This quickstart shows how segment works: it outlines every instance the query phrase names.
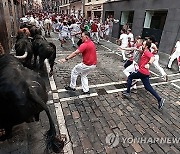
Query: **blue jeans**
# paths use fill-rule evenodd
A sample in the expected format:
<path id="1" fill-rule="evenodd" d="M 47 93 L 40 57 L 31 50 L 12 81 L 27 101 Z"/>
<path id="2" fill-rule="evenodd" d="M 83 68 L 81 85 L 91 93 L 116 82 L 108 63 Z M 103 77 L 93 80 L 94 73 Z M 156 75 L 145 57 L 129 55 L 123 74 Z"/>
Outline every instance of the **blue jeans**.
<path id="1" fill-rule="evenodd" d="M 127 87 L 127 93 L 130 93 L 130 89 L 132 84 L 132 80 L 135 79 L 141 79 L 142 82 L 146 90 L 150 92 L 157 100 L 159 103 L 161 100 L 161 99 L 159 95 L 157 93 L 152 87 L 150 84 L 149 77 L 149 75 L 147 75 L 143 74 L 138 71 L 139 72 L 134 72 L 128 76 Z"/>

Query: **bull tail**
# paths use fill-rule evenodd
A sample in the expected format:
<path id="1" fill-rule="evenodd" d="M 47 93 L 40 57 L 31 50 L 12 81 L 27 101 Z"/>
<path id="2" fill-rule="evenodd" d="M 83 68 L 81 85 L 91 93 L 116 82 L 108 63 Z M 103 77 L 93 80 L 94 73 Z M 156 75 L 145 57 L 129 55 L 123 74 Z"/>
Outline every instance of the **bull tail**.
<path id="1" fill-rule="evenodd" d="M 56 131 L 54 123 L 51 116 L 48 108 L 44 101 L 41 99 L 33 89 L 29 88 L 30 95 L 31 99 L 32 99 L 39 105 L 44 109 L 47 115 L 49 120 L 50 128 L 47 132 L 46 135 L 47 136 L 46 139 L 46 150 L 51 150 L 55 152 L 56 153 L 57 153 L 61 152 L 63 148 L 65 143 L 64 142 L 62 139 L 56 136 Z"/>

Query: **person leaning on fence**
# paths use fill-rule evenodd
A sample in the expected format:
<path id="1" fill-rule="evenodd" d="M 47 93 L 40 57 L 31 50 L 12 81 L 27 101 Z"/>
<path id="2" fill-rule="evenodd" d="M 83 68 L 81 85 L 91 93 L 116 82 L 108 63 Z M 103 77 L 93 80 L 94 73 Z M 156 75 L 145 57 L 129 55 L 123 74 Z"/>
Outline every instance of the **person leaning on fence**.
<path id="1" fill-rule="evenodd" d="M 151 43 L 150 41 L 146 41 L 146 43 L 143 48 L 144 48 L 144 51 L 140 59 L 139 64 L 139 70 L 136 72 L 134 72 L 128 76 L 127 86 L 127 90 L 125 91 L 123 91 L 123 96 L 127 97 L 125 98 L 130 98 L 130 89 L 132 84 L 132 80 L 135 79 L 141 79 L 146 90 L 148 91 L 157 99 L 158 103 L 158 109 L 162 109 L 165 100 L 158 95 L 157 93 L 150 84 L 149 77 L 150 74 L 149 69 L 150 65 L 153 63 L 154 59 L 155 59 L 153 54 L 150 51 Z"/>
<path id="2" fill-rule="evenodd" d="M 82 53 L 83 61 L 75 66 L 72 70 L 71 73 L 71 80 L 70 85 L 65 87 L 66 90 L 75 91 L 76 83 L 76 81 L 79 74 L 81 76 L 81 80 L 82 86 L 83 94 L 90 94 L 88 83 L 88 80 L 87 75 L 92 71 L 95 69 L 97 62 L 96 48 L 94 43 L 90 40 L 90 36 L 89 32 L 85 31 L 82 34 L 82 42 L 83 42 L 78 49 L 65 58 L 64 58 L 59 61 L 63 63 L 66 62 L 70 59 L 76 56 L 77 54 Z"/>

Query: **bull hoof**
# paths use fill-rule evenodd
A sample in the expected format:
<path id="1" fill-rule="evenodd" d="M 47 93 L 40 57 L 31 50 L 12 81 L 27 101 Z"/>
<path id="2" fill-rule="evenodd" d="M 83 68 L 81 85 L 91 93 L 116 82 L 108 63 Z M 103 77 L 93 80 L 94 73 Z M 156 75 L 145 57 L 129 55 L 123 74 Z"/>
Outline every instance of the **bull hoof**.
<path id="1" fill-rule="evenodd" d="M 65 143 L 67 140 L 66 136 L 65 135 L 63 139 L 63 137 L 58 137 L 56 136 L 52 142 L 54 142 L 52 144 L 52 148 L 53 152 L 58 153 L 60 153 L 63 149 L 65 145 Z"/>

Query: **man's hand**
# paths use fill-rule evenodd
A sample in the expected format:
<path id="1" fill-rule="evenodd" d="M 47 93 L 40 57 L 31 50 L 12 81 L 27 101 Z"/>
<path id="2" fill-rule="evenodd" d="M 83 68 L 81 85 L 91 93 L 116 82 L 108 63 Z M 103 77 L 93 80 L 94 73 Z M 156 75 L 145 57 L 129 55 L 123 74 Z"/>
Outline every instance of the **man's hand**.
<path id="1" fill-rule="evenodd" d="M 58 61 L 59 63 L 63 63 L 67 61 L 64 57 L 63 59 L 59 59 Z"/>
<path id="2" fill-rule="evenodd" d="M 149 63 L 144 66 L 146 67 L 144 68 L 149 69 L 150 65 Z"/>

